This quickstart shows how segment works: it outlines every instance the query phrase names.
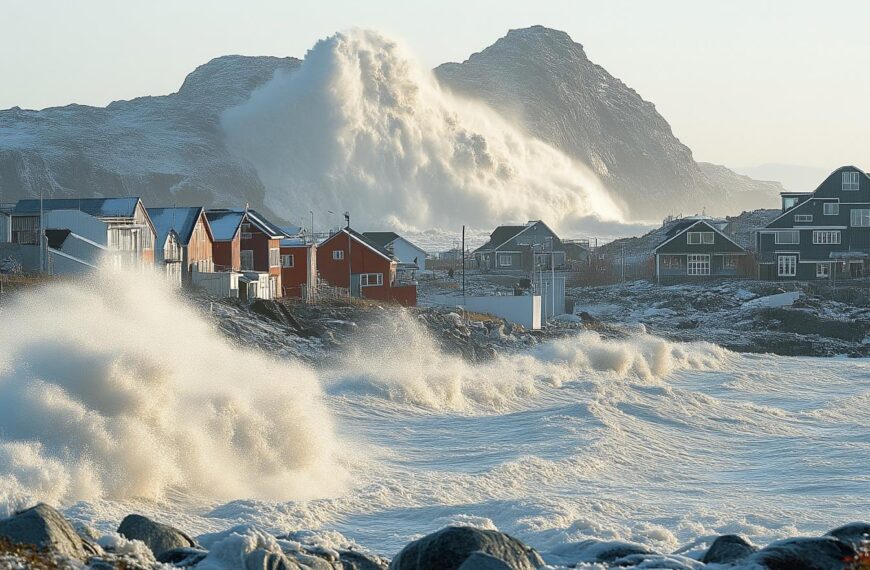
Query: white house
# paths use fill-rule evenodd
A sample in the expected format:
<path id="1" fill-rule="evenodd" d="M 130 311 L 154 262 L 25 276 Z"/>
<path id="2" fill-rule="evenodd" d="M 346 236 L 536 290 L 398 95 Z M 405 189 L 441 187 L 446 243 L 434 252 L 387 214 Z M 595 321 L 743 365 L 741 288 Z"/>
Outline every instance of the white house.
<path id="1" fill-rule="evenodd" d="M 421 270 L 426 270 L 426 252 L 405 238 L 393 232 L 364 232 L 363 235 L 374 243 L 390 252 L 399 260 L 400 264 L 416 265 L 416 269 Z"/>

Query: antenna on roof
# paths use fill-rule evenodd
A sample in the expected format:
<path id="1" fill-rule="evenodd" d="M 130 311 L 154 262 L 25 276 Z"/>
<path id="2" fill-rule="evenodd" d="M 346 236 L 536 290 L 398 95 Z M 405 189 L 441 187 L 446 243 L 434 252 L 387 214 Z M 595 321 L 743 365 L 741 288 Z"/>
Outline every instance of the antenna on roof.
<path id="1" fill-rule="evenodd" d="M 350 226 L 350 215 L 348 211 L 346 211 L 345 210 L 344 215 L 346 222 L 346 226 L 349 230 Z"/>

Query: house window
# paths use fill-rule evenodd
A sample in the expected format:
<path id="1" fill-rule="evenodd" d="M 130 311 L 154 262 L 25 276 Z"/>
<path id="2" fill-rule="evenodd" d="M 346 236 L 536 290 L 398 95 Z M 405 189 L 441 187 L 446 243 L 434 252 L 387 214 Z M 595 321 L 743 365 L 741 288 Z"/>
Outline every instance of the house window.
<path id="1" fill-rule="evenodd" d="M 799 199 L 795 197 L 782 197 L 782 204 L 783 212 L 797 205 Z"/>
<path id="2" fill-rule="evenodd" d="M 290 254 L 286 254 L 281 256 L 281 266 L 284 268 L 290 268 L 294 267 L 294 255 Z"/>
<path id="3" fill-rule="evenodd" d="M 497 259 L 498 257 L 498 265 L 501 267 L 508 267 L 512 266 L 512 258 L 511 254 L 498 254 Z"/>
<path id="4" fill-rule="evenodd" d="M 841 231 L 813 231 L 813 244 L 841 244 Z"/>
<path id="5" fill-rule="evenodd" d="M 661 259 L 662 267 L 668 269 L 683 269 L 683 256 L 673 255 L 664 255 Z"/>
<path id="6" fill-rule="evenodd" d="M 280 250 L 277 248 L 269 248 L 269 267 L 275 267 L 279 266 L 281 261 Z"/>
<path id="7" fill-rule="evenodd" d="M 253 250 L 240 250 L 240 261 L 242 270 L 253 270 L 253 264 L 254 266 L 253 257 Z"/>
<path id="8" fill-rule="evenodd" d="M 870 227 L 870 209 L 852 209 L 850 214 L 852 227 Z"/>
<path id="9" fill-rule="evenodd" d="M 242 232 L 241 235 L 241 239 L 244 240 L 248 240 L 252 239 L 252 233 L 248 232 Z"/>
<path id="10" fill-rule="evenodd" d="M 797 256 L 791 255 L 783 255 L 778 257 L 777 270 L 777 275 L 780 276 L 791 277 L 796 275 Z"/>
<path id="11" fill-rule="evenodd" d="M 710 259 L 709 255 L 687 255 L 687 275 L 710 275 Z"/>
<path id="12" fill-rule="evenodd" d="M 343 260 L 344 258 L 344 251 L 342 250 L 334 250 L 332 253 L 332 259 L 335 260 Z"/>
<path id="13" fill-rule="evenodd" d="M 379 286 L 383 285 L 383 273 L 369 273 L 365 274 L 360 274 L 360 287 L 375 286 Z"/>
<path id="14" fill-rule="evenodd" d="M 714 244 L 714 232 L 688 232 L 687 237 L 687 243 L 691 245 L 702 244 Z"/>
<path id="15" fill-rule="evenodd" d="M 799 244 L 800 242 L 799 237 L 801 232 L 792 230 L 788 230 L 784 231 L 777 231 L 775 234 L 775 244 Z"/>
<path id="16" fill-rule="evenodd" d="M 828 202 L 823 204 L 823 215 L 839 215 L 839 203 L 833 202 Z"/>
<path id="17" fill-rule="evenodd" d="M 797 222 L 812 222 L 813 220 L 813 216 L 811 215 L 795 215 L 794 217 L 794 221 Z"/>
<path id="18" fill-rule="evenodd" d="M 245 231 L 249 231 L 251 227 L 251 224 L 249 223 L 242 223 L 241 226 L 242 230 Z"/>
<path id="19" fill-rule="evenodd" d="M 826 263 L 816 263 L 816 277 L 822 278 L 826 278 L 830 276 L 830 264 Z"/>
<path id="20" fill-rule="evenodd" d="M 850 172 L 842 172 L 842 191 L 855 191 L 859 190 L 859 173 L 854 171 Z"/>
<path id="21" fill-rule="evenodd" d="M 737 265 L 737 256 L 733 255 L 724 255 L 723 258 L 723 268 L 725 269 L 732 270 L 736 269 Z"/>

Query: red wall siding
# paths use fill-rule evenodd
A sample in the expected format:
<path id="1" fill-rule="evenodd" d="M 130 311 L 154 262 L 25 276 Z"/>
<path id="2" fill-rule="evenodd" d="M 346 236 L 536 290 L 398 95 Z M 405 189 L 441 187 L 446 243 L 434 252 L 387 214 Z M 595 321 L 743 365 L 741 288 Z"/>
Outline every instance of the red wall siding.
<path id="1" fill-rule="evenodd" d="M 240 267 L 240 240 L 238 235 L 231 241 L 216 241 L 213 245 L 213 254 L 216 271 L 239 271 Z"/>
<path id="2" fill-rule="evenodd" d="M 317 251 L 317 269 L 321 277 L 331 285 L 349 288 L 348 236 L 343 235 L 338 236 L 320 245 Z M 384 289 L 389 286 L 391 262 L 355 240 L 349 239 L 352 244 L 350 257 L 354 274 L 365 273 L 384 273 Z M 332 256 L 335 250 L 343 250 L 345 258 L 341 260 L 334 260 Z"/>
<path id="3" fill-rule="evenodd" d="M 302 290 L 302 286 L 309 284 L 309 274 L 317 271 L 315 266 L 314 268 L 308 268 L 309 252 L 309 246 L 283 246 L 279 249 L 282 255 L 294 255 L 294 266 L 289 268 L 281 268 L 281 272 L 282 284 L 285 296 L 297 298 L 301 296 Z"/>

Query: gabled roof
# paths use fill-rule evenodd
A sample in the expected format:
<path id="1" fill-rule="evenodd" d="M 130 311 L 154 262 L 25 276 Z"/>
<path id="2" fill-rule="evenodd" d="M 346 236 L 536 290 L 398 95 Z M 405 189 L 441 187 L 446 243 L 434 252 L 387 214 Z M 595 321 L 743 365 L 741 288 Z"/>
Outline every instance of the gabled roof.
<path id="1" fill-rule="evenodd" d="M 349 235 L 358 242 L 374 252 L 390 261 L 396 261 L 395 256 L 387 250 L 371 240 L 364 235 L 350 228 L 345 227 L 330 236 L 321 243 L 325 244 L 339 236 L 345 236 Z"/>
<path id="2" fill-rule="evenodd" d="M 497 227 L 491 234 L 489 241 L 475 250 L 475 252 L 492 249 L 496 249 L 520 233 L 528 227 L 524 225 L 503 225 Z"/>
<path id="3" fill-rule="evenodd" d="M 780 193 L 782 195 L 808 196 L 813 197 L 817 191 L 818 192 L 829 178 L 839 172 L 846 170 L 853 170 L 858 172 L 870 180 L 870 174 L 853 165 L 846 165 L 838 168 L 833 171 L 820 182 L 816 189 L 811 192 L 793 193 Z M 797 209 L 810 202 L 810 198 L 783 212 L 778 216 L 769 222 L 765 227 L 771 227 L 769 226 L 788 214 L 794 214 Z"/>
<path id="4" fill-rule="evenodd" d="M 362 232 L 364 236 L 374 243 L 385 249 L 394 242 L 400 239 L 412 247 L 420 251 L 425 253 L 424 249 L 416 245 L 406 238 L 394 232 Z"/>
<path id="5" fill-rule="evenodd" d="M 721 236 L 742 250 L 746 249 L 729 237 L 714 225 L 714 220 L 710 219 L 684 219 L 679 222 L 690 222 L 688 223 L 676 223 L 673 227 L 669 229 L 666 235 L 666 239 L 657 245 L 653 250 L 656 251 L 671 241 L 693 229 L 700 224 L 702 224 L 717 234 Z"/>
<path id="6" fill-rule="evenodd" d="M 247 219 L 265 233 L 271 238 L 284 238 L 289 237 L 283 230 L 276 225 L 272 223 L 260 213 L 252 209 L 248 209 L 246 212 Z"/>
<path id="7" fill-rule="evenodd" d="M 40 199 L 25 199 L 18 202 L 13 210 L 13 214 L 29 215 L 34 214 L 39 214 L 40 210 L 44 211 L 57 210 L 79 210 L 95 217 L 124 218 L 132 218 L 135 214 L 136 208 L 140 201 L 139 197 L 122 197 L 118 198 L 94 198 L 72 199 L 44 199 L 40 205 Z"/>
<path id="8" fill-rule="evenodd" d="M 188 245 L 193 234 L 196 224 L 203 212 L 203 207 L 172 207 L 170 208 L 147 208 L 147 212 L 151 218 L 157 233 L 158 246 L 162 247 L 169 232 L 174 230 L 178 237 L 180 243 L 184 246 Z M 208 222 L 205 228 L 211 233 Z"/>
<path id="9" fill-rule="evenodd" d="M 233 240 L 239 230 L 245 214 L 245 210 L 215 209 L 210 209 L 205 212 L 215 241 L 229 241 Z"/>

